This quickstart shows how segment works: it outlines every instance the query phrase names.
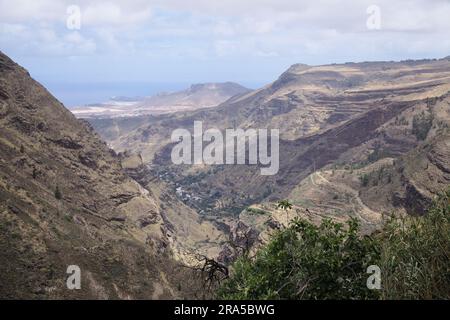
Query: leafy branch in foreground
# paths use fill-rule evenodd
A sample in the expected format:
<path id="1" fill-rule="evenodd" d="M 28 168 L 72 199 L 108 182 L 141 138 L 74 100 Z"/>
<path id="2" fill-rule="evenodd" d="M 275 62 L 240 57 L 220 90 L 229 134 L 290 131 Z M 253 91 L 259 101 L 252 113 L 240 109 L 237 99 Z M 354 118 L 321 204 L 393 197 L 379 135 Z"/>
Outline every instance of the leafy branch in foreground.
<path id="1" fill-rule="evenodd" d="M 339 299 L 362 298 L 376 298 L 376 292 L 367 289 L 365 284 L 367 276 L 365 272 L 368 265 L 372 264 L 379 252 L 375 242 L 368 236 L 358 237 L 358 225 L 356 220 L 350 220 L 347 229 L 341 224 L 326 220 L 319 227 L 305 220 L 296 219 L 288 228 L 277 233 L 269 244 L 258 253 L 254 260 L 243 258 L 234 263 L 234 273 L 231 279 L 222 286 L 219 292 L 219 297 L 225 299 Z"/>
<path id="2" fill-rule="evenodd" d="M 357 221 L 352 219 L 345 225 L 328 220 L 324 220 L 317 226 L 305 220 L 295 219 L 289 227 L 276 233 L 271 241 L 261 249 L 254 258 L 243 257 L 234 262 L 232 275 L 218 290 L 217 297 L 223 299 L 406 299 L 450 299 L 450 189 L 436 200 L 426 216 L 414 217 L 391 218 L 382 229 L 371 236 L 360 235 Z M 378 265 L 381 270 L 381 290 L 369 290 L 365 284 L 368 276 L 366 272 L 368 265 Z"/>
<path id="3" fill-rule="evenodd" d="M 382 298 L 387 299 L 450 299 L 450 189 L 445 193 L 439 195 L 425 217 L 408 217 L 392 219 L 388 222 L 382 232 L 378 236 L 382 245 L 380 261 L 380 267 L 382 271 Z"/>

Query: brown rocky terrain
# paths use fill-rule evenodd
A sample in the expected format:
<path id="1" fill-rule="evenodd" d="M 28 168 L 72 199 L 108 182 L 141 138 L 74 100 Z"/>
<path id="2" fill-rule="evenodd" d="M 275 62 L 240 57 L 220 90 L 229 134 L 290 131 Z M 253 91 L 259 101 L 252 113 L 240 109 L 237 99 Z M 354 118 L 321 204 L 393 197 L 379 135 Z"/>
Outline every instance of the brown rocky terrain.
<path id="1" fill-rule="evenodd" d="M 214 108 L 168 114 L 101 119 L 78 120 L 54 98 L 22 68 L 0 52 L 0 281 L 0 298 L 186 298 L 199 297 L 202 285 L 187 266 L 197 264 L 199 255 L 215 258 L 224 263 L 231 262 L 242 247 L 255 245 L 258 238 L 264 240 L 275 230 L 297 216 L 317 222 L 326 217 L 342 221 L 354 216 L 361 221 L 365 233 L 380 227 L 385 214 L 423 214 L 434 195 L 449 185 L 450 159 L 450 63 L 449 59 L 394 62 L 380 62 L 319 66 L 293 65 L 274 82 L 261 89 L 235 97 Z M 195 120 L 202 120 L 205 128 L 279 128 L 281 135 L 279 172 L 273 176 L 262 176 L 257 165 L 173 165 L 170 159 L 171 148 L 170 135 L 174 129 L 185 128 L 191 131 Z M 67 265 L 79 265 L 82 271 L 82 290 L 68 290 L 65 285 Z M 276 207 L 276 200 L 288 198 L 295 206 L 287 212 Z"/>
<path id="2" fill-rule="evenodd" d="M 293 140 L 326 132 L 368 112 L 372 112 L 392 104 L 399 106 L 430 97 L 443 95 L 450 90 L 450 61 L 446 59 L 396 62 L 381 62 L 351 63 L 340 65 L 312 66 L 297 64 L 290 68 L 271 84 L 225 103 L 215 108 L 193 112 L 183 112 L 162 116 L 96 120 L 91 121 L 95 128 L 111 145 L 117 151 L 127 150 L 140 151 L 146 161 L 151 161 L 158 150 L 167 143 L 173 128 L 192 128 L 194 120 L 202 120 L 205 127 L 230 128 L 279 128 L 283 140 Z M 394 105 L 396 112 L 401 111 Z"/>
<path id="3" fill-rule="evenodd" d="M 286 216 L 283 211 L 276 210 L 274 203 L 277 199 L 288 198 L 295 203 L 294 212 L 314 220 L 329 216 L 340 221 L 354 215 L 361 220 L 365 230 L 370 231 L 380 225 L 384 213 L 401 212 L 422 213 L 433 196 L 448 185 L 447 171 L 450 160 L 447 153 L 449 123 L 450 59 L 394 62 L 374 62 L 319 66 L 293 65 L 272 84 L 211 109 L 154 117 L 143 117 L 139 119 L 110 119 L 90 121 L 113 148 L 140 153 L 155 175 L 164 180 L 174 189 L 181 190 L 179 198 L 202 215 L 221 225 L 229 220 L 239 219 L 264 231 L 258 225 L 282 225 Z M 258 166 L 241 165 L 205 166 L 180 166 L 171 164 L 170 155 L 172 146 L 169 140 L 172 129 L 185 128 L 191 131 L 195 120 L 202 120 L 204 128 L 279 128 L 281 133 L 280 152 L 280 170 L 275 176 L 260 176 Z M 417 170 L 428 165 L 429 171 Z M 247 206 L 256 209 L 248 211 Z"/>
<path id="4" fill-rule="evenodd" d="M 85 298 L 108 299 L 149 298 L 153 299 L 195 297 L 198 293 L 196 280 L 188 270 L 175 260 L 171 245 L 170 232 L 174 231 L 161 206 L 157 194 L 145 189 L 124 172 L 119 158 L 97 135 L 86 122 L 78 120 L 42 86 L 31 78 L 27 71 L 0 52 L 0 294 L 1 298 Z M 68 290 L 66 286 L 66 270 L 69 265 L 78 265 L 81 269 L 81 290 Z"/>

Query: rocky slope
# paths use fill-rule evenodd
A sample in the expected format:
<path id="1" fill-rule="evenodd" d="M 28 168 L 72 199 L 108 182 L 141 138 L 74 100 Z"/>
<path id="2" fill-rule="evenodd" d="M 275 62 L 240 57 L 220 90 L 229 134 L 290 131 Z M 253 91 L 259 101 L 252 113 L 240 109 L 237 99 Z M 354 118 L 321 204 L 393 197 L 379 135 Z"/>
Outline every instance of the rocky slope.
<path id="1" fill-rule="evenodd" d="M 195 297 L 196 283 L 187 270 L 174 260 L 169 237 L 169 222 L 164 216 L 157 196 L 126 175 L 117 156 L 96 134 L 86 122 L 78 120 L 42 86 L 31 78 L 29 73 L 0 52 L 0 294 L 0 298 L 95 298 L 106 299 Z M 82 290 L 68 290 L 66 286 L 66 270 L 69 265 L 77 265 L 81 268 Z"/>
<path id="2" fill-rule="evenodd" d="M 167 115 L 119 119 L 91 120 L 94 127 L 111 145 L 116 150 L 121 151 L 127 149 L 141 152 L 146 161 L 152 161 L 154 156 L 168 140 L 173 129 L 178 128 L 187 128 L 192 130 L 193 120 L 202 120 L 205 127 L 230 128 L 238 127 L 245 128 L 280 128 L 281 139 L 294 141 L 300 138 L 324 133 L 364 114 L 376 113 L 381 107 L 393 106 L 395 112 L 400 112 L 399 106 L 430 97 L 443 95 L 450 90 L 450 61 L 446 59 L 397 62 L 373 62 L 318 66 L 294 65 L 285 72 L 273 83 L 208 110 L 201 110 L 193 112 L 183 112 Z"/>
<path id="3" fill-rule="evenodd" d="M 290 198 L 295 204 L 294 211 L 313 220 L 327 217 L 342 220 L 354 215 L 363 222 L 366 230 L 372 230 L 379 225 L 383 213 L 399 210 L 405 212 L 422 212 L 434 194 L 448 184 L 446 173 L 450 159 L 445 151 L 450 123 L 449 103 L 450 81 L 450 61 L 446 59 L 394 62 L 374 62 L 319 66 L 293 65 L 272 84 L 211 109 L 135 119 L 115 119 L 91 121 L 95 128 L 115 149 L 139 152 L 157 176 L 169 183 L 176 190 L 181 190 L 180 198 L 191 207 L 220 224 L 227 223 L 227 217 L 233 216 L 256 226 L 261 222 L 272 225 L 283 224 L 284 214 L 274 208 L 274 201 L 283 198 Z M 204 128 L 279 128 L 281 133 L 280 152 L 280 170 L 276 176 L 260 176 L 258 166 L 239 165 L 227 166 L 177 166 L 171 164 L 169 136 L 175 128 L 185 128 L 191 131 L 195 120 L 203 121 Z M 413 173 L 421 158 L 427 159 L 434 171 Z M 403 173 L 387 173 L 395 163 L 410 168 Z M 261 216 L 251 214 L 255 210 L 246 210 L 249 205 L 266 213 Z"/>

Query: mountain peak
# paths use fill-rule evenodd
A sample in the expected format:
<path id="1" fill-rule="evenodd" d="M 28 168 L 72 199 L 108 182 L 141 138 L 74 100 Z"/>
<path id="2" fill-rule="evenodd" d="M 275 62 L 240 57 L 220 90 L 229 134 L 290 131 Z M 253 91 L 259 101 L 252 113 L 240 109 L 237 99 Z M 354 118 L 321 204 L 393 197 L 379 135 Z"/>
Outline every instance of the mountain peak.
<path id="1" fill-rule="evenodd" d="M 162 92 L 155 95 L 143 98 L 134 98 L 120 97 L 104 103 L 74 108 L 72 111 L 76 116 L 86 118 L 120 117 L 127 116 L 136 116 L 148 114 L 159 114 L 213 107 L 218 105 L 233 97 L 248 93 L 251 90 L 233 82 L 225 82 L 221 83 L 212 82 L 208 83 L 201 83 L 193 84 L 185 90 L 173 92 Z"/>
<path id="2" fill-rule="evenodd" d="M 189 89 L 189 91 L 210 90 L 218 90 L 233 91 L 233 93 L 238 92 L 243 92 L 250 91 L 250 89 L 246 88 L 243 86 L 237 83 L 233 82 L 208 82 L 206 83 L 202 83 L 192 84 Z"/>

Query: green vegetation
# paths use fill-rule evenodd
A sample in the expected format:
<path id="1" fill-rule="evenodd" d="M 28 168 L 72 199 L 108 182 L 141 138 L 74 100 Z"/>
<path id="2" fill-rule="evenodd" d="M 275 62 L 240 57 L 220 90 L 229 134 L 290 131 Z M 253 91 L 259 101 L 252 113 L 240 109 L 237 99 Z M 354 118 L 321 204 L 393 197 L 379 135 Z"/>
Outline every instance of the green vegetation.
<path id="1" fill-rule="evenodd" d="M 366 187 L 370 184 L 374 186 L 381 184 L 390 183 L 392 182 L 392 174 L 387 166 L 383 166 L 375 170 L 364 174 L 359 177 L 361 184 L 361 186 Z"/>
<path id="2" fill-rule="evenodd" d="M 400 126 L 405 126 L 409 125 L 409 123 L 405 118 L 404 116 L 400 117 L 399 119 L 398 115 L 395 119 L 395 125 Z"/>
<path id="3" fill-rule="evenodd" d="M 279 200 L 277 204 L 277 208 L 282 209 L 288 211 L 286 210 L 292 209 L 292 204 L 287 200 Z"/>
<path id="4" fill-rule="evenodd" d="M 381 159 L 391 156 L 389 152 L 378 146 L 373 150 L 373 152 L 369 154 L 368 159 L 367 158 L 368 163 L 373 163 Z"/>
<path id="5" fill-rule="evenodd" d="M 383 229 L 370 236 L 364 236 L 360 234 L 357 220 L 351 219 L 346 226 L 326 219 L 317 226 L 305 220 L 296 219 L 286 228 L 274 235 L 273 239 L 252 258 L 247 256 L 242 257 L 234 263 L 231 277 L 219 288 L 217 297 L 223 299 L 450 299 L 450 190 L 436 200 L 426 216 L 418 217 L 389 218 Z M 367 288 L 366 283 L 368 276 L 366 268 L 371 265 L 378 265 L 381 270 L 381 290 L 371 290 Z"/>
<path id="6" fill-rule="evenodd" d="M 379 266 L 382 271 L 382 286 L 381 297 L 387 299 L 450 299 L 450 294 L 450 189 L 440 196 L 429 210 L 427 215 L 422 217 L 411 217 L 392 219 L 388 222 L 378 237 L 382 246 Z"/>
<path id="7" fill-rule="evenodd" d="M 431 114 L 426 116 L 425 112 L 423 112 L 419 115 L 415 115 L 413 118 L 412 128 L 412 132 L 416 137 L 419 140 L 425 140 L 428 134 L 428 133 L 432 126 L 432 119 L 433 121 Z"/>
<path id="8" fill-rule="evenodd" d="M 376 293 L 366 288 L 365 283 L 367 276 L 365 272 L 367 267 L 375 261 L 379 251 L 370 237 L 359 237 L 357 233 L 358 227 L 356 220 L 349 220 L 348 229 L 339 224 L 326 219 L 319 227 L 305 220 L 295 220 L 289 227 L 279 232 L 269 244 L 259 252 L 254 259 L 243 257 L 234 264 L 234 275 L 220 290 L 219 297 L 227 299 L 339 299 L 362 298 L 374 298 Z"/>
<path id="9" fill-rule="evenodd" d="M 292 210 L 292 204 L 287 200 L 280 200 L 279 202 L 278 200 L 277 207 L 279 209 L 281 209 L 285 211 L 287 219 L 288 222 L 289 220 L 289 216 L 288 212 L 291 208 Z"/>
<path id="10" fill-rule="evenodd" d="M 363 175 L 358 178 L 360 178 L 361 186 L 366 187 L 368 185 L 369 181 L 369 175 L 367 174 L 363 174 Z"/>

